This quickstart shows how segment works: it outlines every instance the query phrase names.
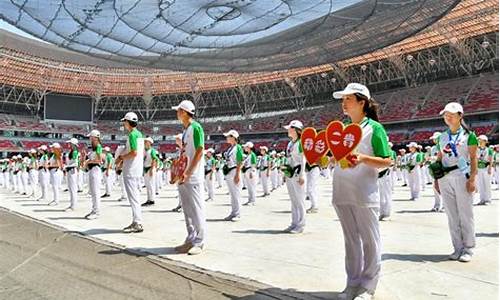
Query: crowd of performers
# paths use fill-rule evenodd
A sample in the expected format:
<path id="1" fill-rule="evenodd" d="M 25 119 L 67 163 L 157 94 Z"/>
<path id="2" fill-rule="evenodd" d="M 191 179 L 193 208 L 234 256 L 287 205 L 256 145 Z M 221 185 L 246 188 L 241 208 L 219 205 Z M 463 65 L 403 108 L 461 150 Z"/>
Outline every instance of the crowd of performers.
<path id="1" fill-rule="evenodd" d="M 132 223 L 122 230 L 127 233 L 143 232 L 142 207 L 155 205 L 161 189 L 173 182 L 172 169 L 173 159 L 180 156 L 187 157 L 187 167 L 177 180 L 179 204 L 172 210 L 184 213 L 187 233 L 186 242 L 175 248 L 177 252 L 195 255 L 203 252 L 207 233 L 205 215 L 205 201 L 215 201 L 214 190 L 226 185 L 231 199 L 231 210 L 223 220 L 235 222 L 242 219 L 241 206 L 255 206 L 261 197 L 267 197 L 282 186 L 286 186 L 291 204 L 291 224 L 283 231 L 292 234 L 300 234 L 305 230 L 307 214 L 317 213 L 319 208 L 318 180 L 322 177 L 333 179 L 332 203 L 341 223 L 345 241 L 347 282 L 346 288 L 339 296 L 344 299 L 369 299 L 373 297 L 380 274 L 381 258 L 381 245 L 379 222 L 390 219 L 393 190 L 396 184 L 408 187 L 410 200 L 418 201 L 421 194 L 426 188 L 433 189 L 435 198 L 431 212 L 446 212 L 453 248 L 449 259 L 470 262 L 475 242 L 473 204 L 484 205 L 490 203 L 492 186 L 498 187 L 498 146 L 488 146 L 488 138 L 482 134 L 478 137 L 463 123 L 464 111 L 460 104 L 451 102 L 440 112 L 448 129 L 430 136 L 433 146 L 423 147 L 414 142 L 401 149 L 394 151 L 383 126 L 378 122 L 377 104 L 364 84 L 351 83 L 342 91 L 333 93 L 334 98 L 341 99 L 344 112 L 353 123 L 359 124 L 363 132 L 361 140 L 348 167 L 342 167 L 333 159 L 311 165 L 306 162 L 300 140 L 301 133 L 304 127 L 300 120 L 294 120 L 284 127 L 291 139 L 285 151 L 275 151 L 263 146 L 256 149 L 251 141 L 240 143 L 240 136 L 236 129 L 223 133 L 229 146 L 223 153 L 217 153 L 213 148 L 205 149 L 203 127 L 195 119 L 195 105 L 189 100 L 182 101 L 175 109 L 185 131 L 175 136 L 178 152 L 175 156 L 161 155 L 155 148 L 155 141 L 150 137 L 144 137 L 137 128 L 138 118 L 134 112 L 127 113 L 121 121 L 128 134 L 127 141 L 113 152 L 109 147 L 102 147 L 101 132 L 93 130 L 89 133 L 90 147 L 74 138 L 66 141 L 68 148 L 56 143 L 32 149 L 25 155 L 16 155 L 1 160 L 0 184 L 5 190 L 35 198 L 50 205 L 59 205 L 61 192 L 69 192 L 70 203 L 67 211 L 74 211 L 85 192 L 92 200 L 86 219 L 97 219 L 100 214 L 100 199 L 110 197 L 116 184 L 121 194 L 116 201 L 129 201 L 132 212 Z M 145 188 L 146 198 L 139 192 Z"/>

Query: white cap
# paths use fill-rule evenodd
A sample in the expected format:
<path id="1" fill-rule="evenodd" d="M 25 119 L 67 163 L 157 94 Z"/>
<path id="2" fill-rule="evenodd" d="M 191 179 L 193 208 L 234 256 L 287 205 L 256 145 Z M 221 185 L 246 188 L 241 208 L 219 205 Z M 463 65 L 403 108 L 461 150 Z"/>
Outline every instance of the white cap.
<path id="1" fill-rule="evenodd" d="M 403 148 L 399 149 L 399 152 L 405 152 L 407 151 Z"/>
<path id="2" fill-rule="evenodd" d="M 267 152 L 269 150 L 267 146 L 261 146 L 258 148 L 265 150 Z"/>
<path id="3" fill-rule="evenodd" d="M 477 137 L 479 138 L 477 139 L 482 140 L 487 142 L 488 141 L 488 137 L 485 135 L 481 135 Z"/>
<path id="4" fill-rule="evenodd" d="M 17 157 L 17 159 L 22 159 L 22 155 L 18 154 Z"/>
<path id="5" fill-rule="evenodd" d="M 425 149 L 431 149 L 433 147 L 429 146 L 426 146 Z"/>
<path id="6" fill-rule="evenodd" d="M 434 140 L 438 138 L 440 138 L 438 137 L 442 134 L 439 132 L 434 132 L 433 135 L 428 139 Z"/>
<path id="7" fill-rule="evenodd" d="M 412 142 L 406 146 L 409 148 L 415 147 L 413 148 L 418 148 L 418 144 L 416 142 Z"/>
<path id="8" fill-rule="evenodd" d="M 420 149 L 424 148 L 423 147 L 423 146 L 419 144 L 416 146 Z"/>
<path id="9" fill-rule="evenodd" d="M 60 144 L 56 142 L 52 144 L 48 147 L 53 148 L 61 148 Z"/>
<path id="10" fill-rule="evenodd" d="M 392 142 L 388 142 L 389 147 L 393 148 L 391 147 L 393 147 L 393 143 Z"/>
<path id="11" fill-rule="evenodd" d="M 247 142 L 243 145 L 244 147 L 253 148 L 254 146 L 255 145 L 251 142 L 249 141 Z"/>
<path id="12" fill-rule="evenodd" d="M 151 143 L 152 145 L 154 142 L 154 141 L 152 137 L 148 137 L 143 140 L 146 141 L 147 141 Z"/>
<path id="13" fill-rule="evenodd" d="M 286 129 L 292 128 L 303 129 L 303 125 L 301 121 L 297 120 L 293 120 L 289 123 L 290 124 L 283 127 Z"/>
<path id="14" fill-rule="evenodd" d="M 105 146 L 103 150 L 107 152 L 110 152 L 111 150 L 109 146 L 106 146 L 106 148 Z"/>
<path id="15" fill-rule="evenodd" d="M 235 138 L 238 138 L 239 137 L 239 133 L 235 130 L 232 129 L 225 133 L 223 135 L 227 137 L 227 136 L 231 136 Z"/>
<path id="16" fill-rule="evenodd" d="M 32 149 L 28 152 L 32 153 L 36 153 L 38 152 L 34 149 Z"/>
<path id="17" fill-rule="evenodd" d="M 40 150 L 46 151 L 48 149 L 46 145 L 42 145 L 37 148 Z"/>
<path id="18" fill-rule="evenodd" d="M 134 122 L 138 122 L 138 117 L 136 113 L 132 112 L 127 112 L 124 117 L 120 120 L 122 122 L 126 120 Z"/>
<path id="19" fill-rule="evenodd" d="M 276 155 L 278 153 L 274 150 L 273 150 L 269 153 L 272 155 Z"/>
<path id="20" fill-rule="evenodd" d="M 333 93 L 333 97 L 337 99 L 340 99 L 345 95 L 360 94 L 370 99 L 371 97 L 369 89 L 364 85 L 359 83 L 349 83 L 344 90 L 335 92 Z"/>
<path id="21" fill-rule="evenodd" d="M 449 102 L 445 107 L 440 113 L 440 115 L 442 115 L 446 112 L 454 113 L 458 113 L 459 112 L 463 114 L 463 109 L 462 105 L 456 102 Z"/>
<path id="22" fill-rule="evenodd" d="M 30 158 L 29 157 L 25 157 L 22 159 L 26 162 L 29 162 L 30 160 Z"/>
<path id="23" fill-rule="evenodd" d="M 205 151 L 208 153 L 215 153 L 215 150 L 213 148 L 209 148 Z"/>
<path id="24" fill-rule="evenodd" d="M 71 139 L 66 141 L 66 143 L 70 143 L 74 145 L 78 145 L 78 140 L 75 138 L 71 138 Z"/>
<path id="25" fill-rule="evenodd" d="M 93 137 L 100 138 L 100 132 L 97 130 L 95 129 L 91 131 L 87 136 L 88 137 Z"/>
<path id="26" fill-rule="evenodd" d="M 222 154 L 221 153 L 217 153 L 216 156 L 218 157 L 222 157 Z"/>
<path id="27" fill-rule="evenodd" d="M 195 106 L 192 101 L 188 100 L 184 100 L 177 106 L 173 106 L 172 109 L 177 111 L 177 110 L 181 109 L 189 113 L 194 114 L 195 112 Z"/>

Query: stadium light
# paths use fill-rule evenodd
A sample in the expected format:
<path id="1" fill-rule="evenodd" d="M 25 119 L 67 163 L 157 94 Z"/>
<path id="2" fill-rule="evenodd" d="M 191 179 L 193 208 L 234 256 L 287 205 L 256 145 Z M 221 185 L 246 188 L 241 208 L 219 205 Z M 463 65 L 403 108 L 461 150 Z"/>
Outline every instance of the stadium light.
<path id="1" fill-rule="evenodd" d="M 362 71 L 366 71 L 367 67 L 366 65 L 362 65 L 361 68 Z"/>
<path id="2" fill-rule="evenodd" d="M 433 66 L 435 65 L 436 61 L 435 59 L 430 59 L 429 62 L 430 65 Z"/>
<path id="3" fill-rule="evenodd" d="M 485 49 L 489 47 L 490 45 L 491 44 L 487 41 L 483 41 L 481 45 L 482 48 Z"/>
<path id="4" fill-rule="evenodd" d="M 406 61 L 412 61 L 414 57 L 411 55 L 407 55 L 406 59 L 408 60 Z"/>
<path id="5" fill-rule="evenodd" d="M 382 69 L 381 70 L 380 68 L 376 70 L 377 74 L 380 76 L 382 73 L 383 72 Z"/>

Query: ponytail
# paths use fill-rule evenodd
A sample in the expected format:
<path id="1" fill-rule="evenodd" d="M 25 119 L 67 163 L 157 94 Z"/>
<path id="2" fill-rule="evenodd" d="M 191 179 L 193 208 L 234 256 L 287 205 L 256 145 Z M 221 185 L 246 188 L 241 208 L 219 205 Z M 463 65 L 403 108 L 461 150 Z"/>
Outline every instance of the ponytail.
<path id="1" fill-rule="evenodd" d="M 379 104 L 372 98 L 369 99 L 364 96 L 360 94 L 355 94 L 357 101 L 364 101 L 363 111 L 367 117 L 375 121 L 379 122 L 378 112 L 379 110 Z"/>
<path id="2" fill-rule="evenodd" d="M 470 134 L 472 130 L 471 130 L 465 122 L 463 116 L 462 112 L 461 114 L 460 112 L 459 114 L 461 118 L 460 123 L 462 127 L 468 135 L 469 134 Z"/>

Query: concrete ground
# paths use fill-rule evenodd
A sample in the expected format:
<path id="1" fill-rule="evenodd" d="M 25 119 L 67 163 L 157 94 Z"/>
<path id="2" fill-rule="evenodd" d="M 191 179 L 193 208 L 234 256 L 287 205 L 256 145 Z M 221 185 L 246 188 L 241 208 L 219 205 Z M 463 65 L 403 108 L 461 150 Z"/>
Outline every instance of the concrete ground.
<path id="1" fill-rule="evenodd" d="M 144 232 L 139 234 L 123 234 L 120 230 L 131 222 L 131 212 L 128 203 L 115 201 L 119 195 L 117 189 L 112 197 L 102 200 L 101 218 L 94 220 L 86 220 L 82 218 L 90 209 L 90 199 L 81 193 L 76 212 L 63 212 L 68 205 L 68 193 L 63 193 L 63 201 L 56 208 L 0 189 L 0 207 L 59 227 L 69 231 L 78 232 L 94 240 L 112 244 L 134 253 L 144 253 L 174 261 L 184 268 L 225 279 L 239 277 L 238 281 L 247 284 L 254 290 L 275 294 L 279 300 L 289 294 L 293 298 L 319 298 L 332 299 L 345 285 L 343 237 L 339 222 L 330 203 L 331 193 L 331 180 L 321 179 L 318 185 L 321 197 L 319 214 L 307 215 L 307 224 L 305 233 L 298 235 L 285 234 L 281 231 L 290 224 L 290 204 L 285 186 L 274 192 L 270 197 L 257 199 L 257 206 L 243 207 L 241 221 L 234 223 L 221 221 L 230 211 L 230 201 L 225 188 L 216 190 L 216 201 L 207 203 L 208 239 L 205 252 L 198 256 L 177 255 L 172 249 L 183 242 L 186 235 L 182 213 L 169 212 L 177 203 L 175 186 L 164 186 L 155 205 L 144 209 Z M 434 199 L 429 185 L 419 201 L 409 201 L 409 190 L 398 183 L 394 193 L 393 212 L 391 220 L 380 223 L 383 242 L 383 258 L 382 275 L 375 299 L 496 299 L 498 295 L 498 191 L 494 191 L 493 205 L 475 207 L 477 245 L 472 262 L 466 264 L 446 260 L 452 249 L 445 213 L 430 213 Z M 1 226 L 0 231 L 0 241 L 4 240 L 8 227 Z M 250 294 L 243 297 L 260 298 L 261 294 Z M 0 280 L 0 288 L 6 284 Z M 97 250 L 94 257 L 99 257 Z"/>

